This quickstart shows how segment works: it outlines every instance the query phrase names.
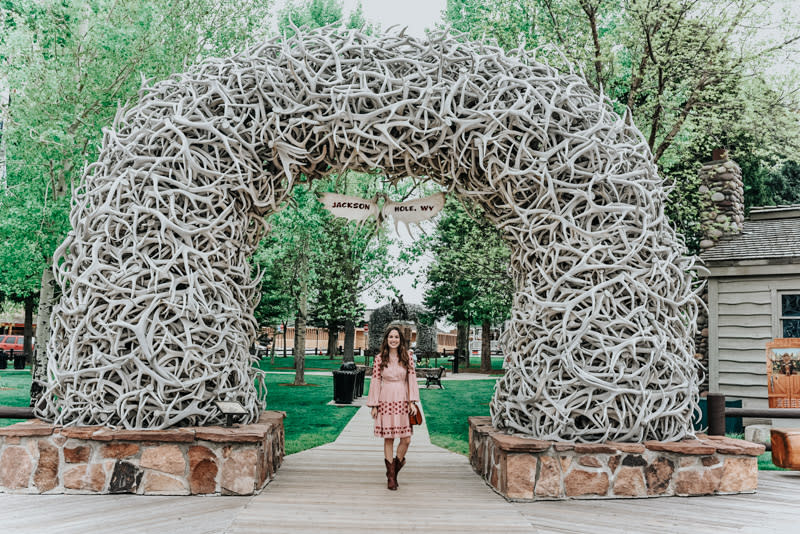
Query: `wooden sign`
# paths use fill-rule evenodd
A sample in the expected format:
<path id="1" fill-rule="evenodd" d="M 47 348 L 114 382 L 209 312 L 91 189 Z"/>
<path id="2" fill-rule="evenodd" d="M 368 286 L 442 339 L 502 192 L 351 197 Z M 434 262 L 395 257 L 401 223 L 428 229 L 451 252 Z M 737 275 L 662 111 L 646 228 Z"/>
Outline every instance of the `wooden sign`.
<path id="1" fill-rule="evenodd" d="M 416 224 L 432 218 L 443 209 L 445 198 L 444 193 L 439 193 L 426 197 L 403 202 L 397 202 L 387 201 L 380 210 L 376 200 L 365 199 L 334 193 L 325 193 L 320 196 L 319 200 L 333 215 L 362 223 L 370 217 L 375 217 L 379 222 L 390 217 L 395 221 L 395 227 L 401 222 L 407 225 Z"/>
<path id="2" fill-rule="evenodd" d="M 399 203 L 391 202 L 387 202 L 384 206 L 382 212 L 384 220 L 390 216 L 395 220 L 395 228 L 401 222 L 407 225 L 412 224 L 417 224 L 421 222 L 432 218 L 441 211 L 444 205 L 444 193 L 438 193 L 427 197 Z"/>
<path id="3" fill-rule="evenodd" d="M 335 193 L 325 193 L 320 196 L 319 200 L 333 215 L 362 223 L 372 216 L 377 218 L 379 211 L 377 203 L 373 200 L 369 200 Z"/>
<path id="4" fill-rule="evenodd" d="M 769 408 L 800 408 L 800 338 L 777 338 L 766 345 L 768 393 Z"/>

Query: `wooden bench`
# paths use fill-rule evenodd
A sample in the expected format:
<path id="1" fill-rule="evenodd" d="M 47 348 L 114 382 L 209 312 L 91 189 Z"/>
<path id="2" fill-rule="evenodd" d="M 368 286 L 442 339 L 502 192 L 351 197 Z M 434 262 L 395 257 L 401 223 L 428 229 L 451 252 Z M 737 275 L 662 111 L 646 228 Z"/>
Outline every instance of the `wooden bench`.
<path id="1" fill-rule="evenodd" d="M 772 461 L 776 466 L 793 470 L 800 470 L 800 429 L 793 429 L 771 428 Z"/>
<path id="2" fill-rule="evenodd" d="M 445 367 L 442 367 L 437 368 L 428 370 L 425 374 L 426 382 L 425 387 L 429 389 L 431 385 L 438 385 L 441 389 L 445 389 L 441 381 L 442 376 L 445 371 Z"/>

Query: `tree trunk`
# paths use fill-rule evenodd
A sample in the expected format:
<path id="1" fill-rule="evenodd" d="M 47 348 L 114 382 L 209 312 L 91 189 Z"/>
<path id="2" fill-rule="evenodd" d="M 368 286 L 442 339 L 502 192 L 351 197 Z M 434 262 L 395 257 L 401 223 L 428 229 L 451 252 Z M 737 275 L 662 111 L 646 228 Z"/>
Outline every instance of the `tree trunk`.
<path id="1" fill-rule="evenodd" d="M 305 384 L 304 379 L 304 367 L 305 345 L 305 325 L 306 323 L 304 314 L 299 313 L 294 322 L 295 331 L 293 351 L 294 362 L 294 366 L 296 373 L 294 383 L 296 385 L 301 385 Z"/>
<path id="2" fill-rule="evenodd" d="M 282 346 L 283 354 L 284 359 L 287 355 L 287 339 L 288 325 L 288 321 L 283 323 L 283 348 Z"/>
<path id="3" fill-rule="evenodd" d="M 336 352 L 338 336 L 338 324 L 334 321 L 330 321 L 327 328 L 328 332 L 327 353 L 329 359 L 333 359 Z"/>
<path id="4" fill-rule="evenodd" d="M 30 391 L 31 401 L 31 406 L 35 406 L 43 391 L 43 384 L 46 380 L 47 358 L 47 346 L 50 336 L 50 320 L 55 302 L 55 280 L 52 269 L 52 259 L 49 259 L 43 271 L 39 299 L 36 334 L 36 348 L 32 362 L 32 382 Z"/>
<path id="5" fill-rule="evenodd" d="M 297 314 L 295 320 L 295 331 L 293 352 L 294 356 L 294 365 L 296 373 L 294 383 L 296 385 L 304 385 L 304 365 L 307 315 L 308 301 L 307 303 L 308 291 L 307 281 L 304 276 L 300 281 L 300 289 L 298 299 Z"/>
<path id="6" fill-rule="evenodd" d="M 488 373 L 491 371 L 491 322 L 485 319 L 482 323 L 482 332 L 481 355 L 481 372 Z"/>
<path id="7" fill-rule="evenodd" d="M 468 359 L 469 358 L 468 347 L 468 343 L 469 323 L 465 321 L 461 321 L 457 323 L 457 342 L 456 346 L 460 354 Z"/>
<path id="8" fill-rule="evenodd" d="M 354 362 L 354 352 L 355 330 L 355 324 L 353 320 L 349 319 L 345 322 L 344 333 L 345 331 L 344 339 L 343 362 Z"/>
<path id="9" fill-rule="evenodd" d="M 23 353 L 27 362 L 33 363 L 32 358 L 32 347 L 33 325 L 34 297 L 30 294 L 25 300 L 25 305 L 24 328 L 23 333 L 24 337 L 23 344 Z"/>

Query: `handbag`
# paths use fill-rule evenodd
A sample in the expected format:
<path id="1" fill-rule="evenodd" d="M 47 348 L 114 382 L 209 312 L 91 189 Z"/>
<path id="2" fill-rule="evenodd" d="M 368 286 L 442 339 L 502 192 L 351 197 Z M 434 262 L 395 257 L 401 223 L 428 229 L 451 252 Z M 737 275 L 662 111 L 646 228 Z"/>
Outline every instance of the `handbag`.
<path id="1" fill-rule="evenodd" d="M 422 413 L 418 405 L 415 414 L 409 413 L 409 426 L 419 425 L 423 424 L 422 423 Z M 406 380 L 410 380 L 410 367 L 409 369 L 409 375 Z"/>
<path id="2" fill-rule="evenodd" d="M 418 406 L 416 412 L 416 413 L 412 415 L 413 414 L 409 413 L 409 422 L 410 426 L 417 425 L 421 425 L 422 423 L 422 416 L 421 411 Z"/>

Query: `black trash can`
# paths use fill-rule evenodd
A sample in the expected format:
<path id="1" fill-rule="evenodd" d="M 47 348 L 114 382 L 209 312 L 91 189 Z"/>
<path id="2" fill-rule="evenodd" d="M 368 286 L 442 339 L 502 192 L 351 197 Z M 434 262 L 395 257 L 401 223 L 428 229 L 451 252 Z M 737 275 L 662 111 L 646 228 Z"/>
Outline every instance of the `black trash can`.
<path id="1" fill-rule="evenodd" d="M 26 357 L 24 353 L 14 354 L 14 370 L 21 370 L 25 368 L 26 361 Z M 11 351 L 13 355 L 14 351 Z"/>
<path id="2" fill-rule="evenodd" d="M 342 364 L 339 370 L 333 370 L 333 399 L 336 404 L 348 404 L 352 403 L 355 389 L 356 379 L 358 372 L 355 367 L 355 363 L 349 362 Z"/>
<path id="3" fill-rule="evenodd" d="M 7 369 L 7 363 L 6 354 L 5 350 L 0 350 L 0 369 Z"/>
<path id="4" fill-rule="evenodd" d="M 365 379 L 366 367 L 359 367 L 357 370 L 358 374 L 356 378 L 354 398 L 357 398 L 363 396 Z"/>

